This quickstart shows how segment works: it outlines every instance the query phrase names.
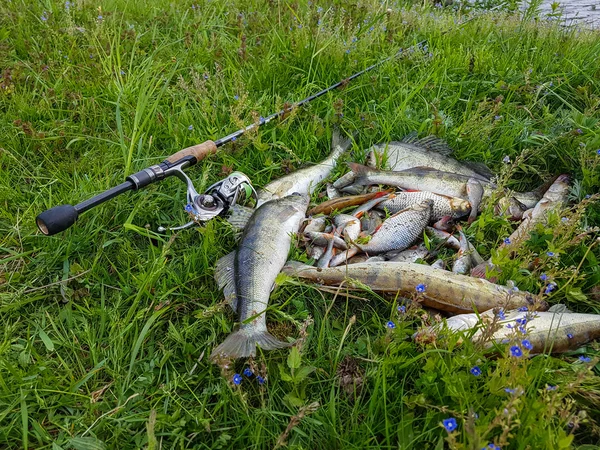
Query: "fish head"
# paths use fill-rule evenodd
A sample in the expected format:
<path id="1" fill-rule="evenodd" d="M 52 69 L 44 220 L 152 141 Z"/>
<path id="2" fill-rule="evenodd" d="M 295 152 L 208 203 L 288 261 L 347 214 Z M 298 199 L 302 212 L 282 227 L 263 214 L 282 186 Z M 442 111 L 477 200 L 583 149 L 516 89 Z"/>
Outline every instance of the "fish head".
<path id="1" fill-rule="evenodd" d="M 469 214 L 471 210 L 471 205 L 469 201 L 456 197 L 452 197 L 449 201 L 450 206 L 453 212 L 454 217 L 460 217 Z"/>

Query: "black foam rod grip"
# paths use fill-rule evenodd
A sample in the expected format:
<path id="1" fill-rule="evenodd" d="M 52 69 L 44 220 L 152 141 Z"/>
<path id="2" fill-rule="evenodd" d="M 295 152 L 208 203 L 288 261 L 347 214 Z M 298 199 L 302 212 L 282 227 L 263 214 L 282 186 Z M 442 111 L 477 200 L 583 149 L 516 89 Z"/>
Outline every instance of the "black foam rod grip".
<path id="1" fill-rule="evenodd" d="M 36 218 L 36 223 L 40 231 L 44 234 L 50 236 L 65 230 L 75 223 L 78 217 L 78 211 L 73 205 L 60 205 L 40 213 Z"/>

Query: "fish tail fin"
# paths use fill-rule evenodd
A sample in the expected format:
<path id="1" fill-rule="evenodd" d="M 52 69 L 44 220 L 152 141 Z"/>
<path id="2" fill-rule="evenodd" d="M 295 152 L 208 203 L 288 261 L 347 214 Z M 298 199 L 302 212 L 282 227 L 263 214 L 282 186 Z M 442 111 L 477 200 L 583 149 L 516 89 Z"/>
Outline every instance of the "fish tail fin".
<path id="1" fill-rule="evenodd" d="M 355 174 L 355 179 L 354 181 L 355 183 L 359 181 L 363 178 L 367 176 L 372 169 L 370 167 L 366 166 L 353 162 L 349 162 L 348 165 L 353 173 Z"/>
<path id="2" fill-rule="evenodd" d="M 352 139 L 349 137 L 343 136 L 338 128 L 335 128 L 333 132 L 332 141 L 332 148 L 336 155 L 339 156 L 350 148 L 352 144 Z"/>
<path id="3" fill-rule="evenodd" d="M 261 332 L 251 333 L 244 329 L 240 329 L 232 333 L 218 346 L 214 349 L 211 355 L 211 359 L 222 357 L 231 358 L 244 358 L 256 355 L 256 347 L 258 346 L 264 350 L 270 350 L 287 347 L 289 343 L 278 340 L 266 330 Z"/>

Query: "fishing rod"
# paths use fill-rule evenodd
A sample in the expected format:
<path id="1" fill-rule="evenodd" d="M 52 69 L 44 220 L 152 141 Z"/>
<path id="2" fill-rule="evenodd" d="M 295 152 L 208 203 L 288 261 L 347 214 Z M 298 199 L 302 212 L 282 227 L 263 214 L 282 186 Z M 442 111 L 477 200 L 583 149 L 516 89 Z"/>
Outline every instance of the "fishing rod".
<path id="1" fill-rule="evenodd" d="M 209 140 L 199 144 L 185 148 L 171 155 L 159 164 L 151 166 L 128 176 L 124 182 L 76 205 L 59 205 L 40 213 L 36 218 L 36 224 L 42 233 L 49 236 L 64 231 L 73 225 L 81 214 L 119 195 L 131 190 L 138 190 L 150 184 L 174 175 L 187 184 L 187 202 L 185 209 L 193 220 L 182 226 L 168 229 L 178 230 L 226 213 L 244 195 L 256 198 L 256 193 L 248 177 L 240 172 L 234 172 L 226 178 L 209 187 L 205 194 L 199 194 L 194 187 L 192 180 L 185 174 L 183 170 L 198 163 L 206 157 L 217 152 L 220 147 L 235 140 L 244 134 L 270 122 L 277 118 L 284 117 L 295 109 L 307 104 L 333 90 L 346 85 L 356 78 L 415 48 L 422 48 L 428 40 L 423 40 L 405 49 L 401 49 L 392 55 L 296 103 L 270 115 L 215 141 Z M 443 35 L 455 30 L 474 20 L 478 16 L 472 16 L 452 28 L 441 33 Z M 502 3 L 488 10 L 492 11 L 505 5 Z M 159 231 L 167 230 L 160 226 Z"/>

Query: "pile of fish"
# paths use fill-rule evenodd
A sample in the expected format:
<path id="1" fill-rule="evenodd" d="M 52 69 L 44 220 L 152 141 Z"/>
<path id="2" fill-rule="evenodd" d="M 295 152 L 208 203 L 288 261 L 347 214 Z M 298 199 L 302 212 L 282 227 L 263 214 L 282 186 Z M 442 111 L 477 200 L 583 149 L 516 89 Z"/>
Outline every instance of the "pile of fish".
<path id="1" fill-rule="evenodd" d="M 399 142 L 377 145 L 369 149 L 367 166 L 349 162 L 350 171 L 325 187 L 328 199 L 308 210 L 311 195 L 330 175 L 339 157 L 350 148 L 351 142 L 334 133 L 331 155 L 325 160 L 272 182 L 259 191 L 256 209 L 234 206 L 229 222 L 243 230 L 237 249 L 217 261 L 215 278 L 229 303 L 239 316 L 238 328 L 213 350 L 212 359 L 249 357 L 255 355 L 257 346 L 265 351 L 290 345 L 267 332 L 266 319 L 269 297 L 279 273 L 326 285 L 366 287 L 375 291 L 410 297 L 418 290 L 422 305 L 456 315 L 447 320 L 449 330 L 480 327 L 484 322 L 483 312 L 503 310 L 509 318 L 521 311 L 544 311 L 548 305 L 530 293 L 492 283 L 484 278 L 492 263 L 482 259 L 456 222 L 463 218 L 470 222 L 476 219 L 481 202 L 497 189 L 491 171 L 482 164 L 454 160 L 447 144 L 432 136 L 420 140 L 413 134 Z M 514 245 L 526 238 L 536 224 L 545 220 L 549 211 L 565 204 L 570 180 L 563 174 L 544 192 L 509 193 L 504 199 L 502 213 L 522 222 L 504 246 Z M 598 316 L 560 312 L 545 312 L 538 331 L 544 342 L 563 330 L 545 316 L 566 315 L 562 323 L 576 331 L 579 323 L 594 324 L 600 330 Z M 423 242 L 424 235 L 430 236 L 428 240 L 458 251 L 450 271 Z M 552 351 L 565 351 L 598 336 L 592 332 L 586 332 L 584 337 L 559 342 Z M 292 242 L 299 242 L 306 252 L 308 263 L 286 261 Z M 492 338 L 501 341 L 504 337 L 501 330 Z"/>

